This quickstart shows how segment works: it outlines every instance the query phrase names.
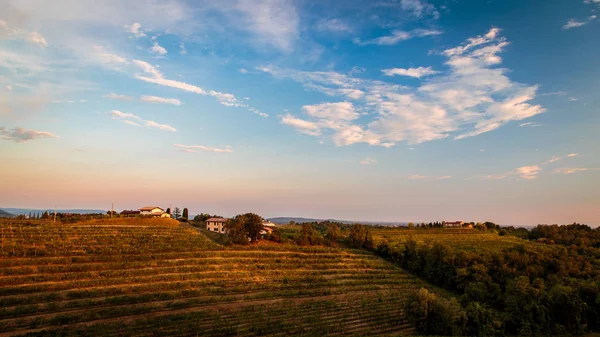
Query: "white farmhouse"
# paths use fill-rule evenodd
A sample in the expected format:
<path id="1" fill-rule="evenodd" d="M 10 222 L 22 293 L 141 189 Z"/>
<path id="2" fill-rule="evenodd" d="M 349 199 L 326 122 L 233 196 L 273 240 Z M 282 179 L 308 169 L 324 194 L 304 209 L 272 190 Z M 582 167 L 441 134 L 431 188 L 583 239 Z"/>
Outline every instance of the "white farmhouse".
<path id="1" fill-rule="evenodd" d="M 206 225 L 206 228 L 208 231 L 212 231 L 220 233 L 225 233 L 225 228 L 224 226 L 227 221 L 227 219 L 223 218 L 210 218 L 205 221 Z"/>
<path id="2" fill-rule="evenodd" d="M 162 208 L 154 206 L 147 206 L 139 209 L 140 213 L 140 215 L 150 215 L 160 217 L 167 217 L 169 216 Z"/>

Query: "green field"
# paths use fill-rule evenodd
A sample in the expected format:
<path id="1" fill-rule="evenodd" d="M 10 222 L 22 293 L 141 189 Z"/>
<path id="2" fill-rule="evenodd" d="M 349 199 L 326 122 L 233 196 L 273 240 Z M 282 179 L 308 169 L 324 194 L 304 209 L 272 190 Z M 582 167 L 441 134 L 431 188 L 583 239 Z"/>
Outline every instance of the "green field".
<path id="1" fill-rule="evenodd" d="M 1 222 L 0 275 L 0 336 L 31 335 L 175 336 L 180 335 L 222 336 L 235 334 L 241 336 L 270 335 L 406 335 L 414 332 L 402 313 L 402 303 L 412 290 L 425 286 L 423 282 L 376 256 L 364 251 L 339 248 L 268 244 L 226 247 L 217 244 L 193 228 L 169 219 L 116 219 L 67 224 L 31 222 Z"/>

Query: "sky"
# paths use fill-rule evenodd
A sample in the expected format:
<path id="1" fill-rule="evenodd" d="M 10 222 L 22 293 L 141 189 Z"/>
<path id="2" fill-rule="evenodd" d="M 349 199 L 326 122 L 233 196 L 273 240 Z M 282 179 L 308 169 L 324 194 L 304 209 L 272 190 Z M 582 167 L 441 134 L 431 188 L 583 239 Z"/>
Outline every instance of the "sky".
<path id="1" fill-rule="evenodd" d="M 192 215 L 200 212 L 229 216 L 252 211 L 265 217 L 290 216 L 379 221 L 490 221 L 507 225 L 533 225 L 541 223 L 573 223 L 600 224 L 599 96 L 600 0 L 383 0 L 379 1 L 231 0 L 217 1 L 3 0 L 0 7 L 0 207 L 59 208 L 135 209 L 147 205 L 188 207 Z"/>

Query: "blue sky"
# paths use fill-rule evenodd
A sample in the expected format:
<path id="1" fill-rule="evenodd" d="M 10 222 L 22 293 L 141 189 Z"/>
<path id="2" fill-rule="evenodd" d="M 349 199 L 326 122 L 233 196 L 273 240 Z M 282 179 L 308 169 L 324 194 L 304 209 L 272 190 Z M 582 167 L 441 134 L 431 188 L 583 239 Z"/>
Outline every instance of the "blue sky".
<path id="1" fill-rule="evenodd" d="M 65 0 L 61 1 L 8 0 L 0 5 L 0 152 L 2 161 L 0 207 L 108 208 L 127 209 L 149 205 L 189 207 L 192 213 L 205 212 L 227 215 L 250 211 L 266 216 L 297 216 L 388 221 L 488 220 L 508 224 L 584 222 L 599 225 L 600 183 L 598 92 L 600 88 L 598 0 L 502 1 L 432 1 L 418 0 L 370 1 L 150 1 L 142 2 Z"/>

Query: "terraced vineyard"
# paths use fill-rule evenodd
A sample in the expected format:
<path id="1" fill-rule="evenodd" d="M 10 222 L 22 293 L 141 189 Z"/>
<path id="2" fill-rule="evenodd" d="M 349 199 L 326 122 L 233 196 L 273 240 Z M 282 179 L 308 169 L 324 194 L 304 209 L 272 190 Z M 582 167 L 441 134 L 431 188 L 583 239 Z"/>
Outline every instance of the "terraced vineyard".
<path id="1" fill-rule="evenodd" d="M 538 249 L 553 249 L 547 245 L 540 244 L 510 236 L 500 236 L 496 233 L 492 233 L 470 229 L 417 229 L 413 230 L 398 228 L 379 228 L 370 230 L 375 244 L 385 240 L 393 247 L 397 247 L 402 246 L 411 238 L 416 241 L 419 246 L 427 243 L 442 242 L 452 247 L 460 250 L 477 252 L 496 251 L 507 248 L 511 248 L 521 244 L 523 245 L 534 246 Z"/>
<path id="2" fill-rule="evenodd" d="M 46 223 L 1 223 L 0 274 L 0 336 L 21 335 L 42 335 L 165 336 L 192 335 L 215 336 L 236 334 L 240 336 L 269 335 L 379 335 L 408 335 L 414 331 L 407 323 L 400 308 L 409 290 L 424 286 L 422 282 L 381 259 L 363 251 L 322 247 L 303 247 L 281 245 L 226 248 L 212 242 L 196 230 L 169 219 L 121 219 L 89 221 L 70 225 Z"/>

